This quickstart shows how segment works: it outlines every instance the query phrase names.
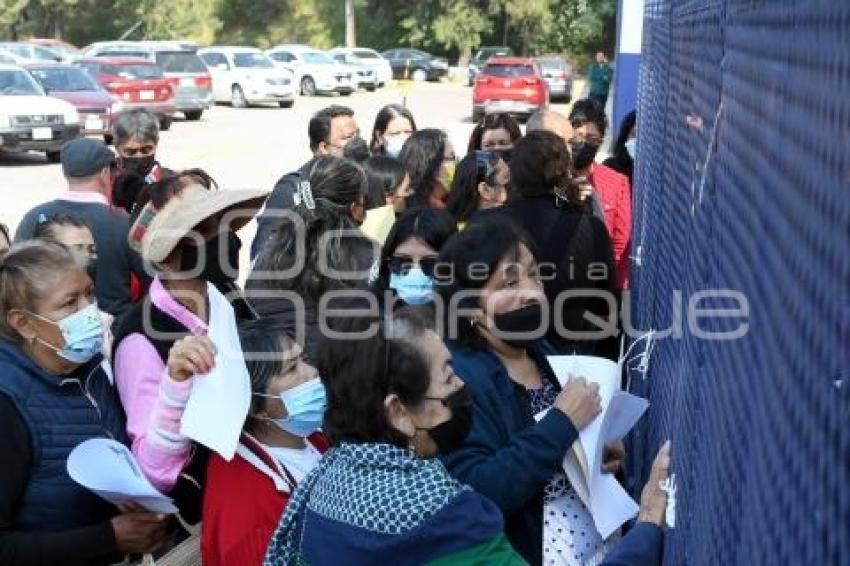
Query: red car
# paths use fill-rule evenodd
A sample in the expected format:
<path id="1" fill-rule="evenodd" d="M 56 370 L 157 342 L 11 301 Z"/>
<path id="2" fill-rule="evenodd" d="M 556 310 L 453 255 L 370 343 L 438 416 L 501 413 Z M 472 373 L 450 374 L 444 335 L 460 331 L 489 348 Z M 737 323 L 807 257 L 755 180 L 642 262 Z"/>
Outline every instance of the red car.
<path id="1" fill-rule="evenodd" d="M 112 109 L 117 100 L 102 87 L 84 70 L 73 65 L 58 63 L 34 63 L 23 66 L 39 83 L 48 95 L 69 102 L 76 107 L 80 117 L 83 134 L 102 136 L 108 141 L 111 137 Z"/>
<path id="2" fill-rule="evenodd" d="M 161 130 L 168 130 L 171 125 L 173 114 L 177 112 L 174 102 L 174 86 L 179 79 L 164 78 L 162 69 L 157 65 L 145 59 L 134 57 L 98 58 L 80 58 L 74 63 L 86 70 L 107 90 L 118 99 L 121 109 L 143 107 L 159 117 Z"/>
<path id="3" fill-rule="evenodd" d="M 488 60 L 486 64 L 477 75 L 473 89 L 473 121 L 478 122 L 484 114 L 495 113 L 508 113 L 526 118 L 538 110 L 546 108 L 549 102 L 549 90 L 538 64 L 529 58 L 511 57 L 493 57 Z"/>

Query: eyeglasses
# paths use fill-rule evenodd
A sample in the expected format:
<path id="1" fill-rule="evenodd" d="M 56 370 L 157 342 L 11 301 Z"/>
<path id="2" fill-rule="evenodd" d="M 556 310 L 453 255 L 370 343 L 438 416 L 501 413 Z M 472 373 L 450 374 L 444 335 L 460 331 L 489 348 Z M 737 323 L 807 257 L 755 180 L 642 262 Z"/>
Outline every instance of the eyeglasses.
<path id="1" fill-rule="evenodd" d="M 428 278 L 433 276 L 437 262 L 437 257 L 424 257 L 418 260 L 418 261 L 409 256 L 399 255 L 395 255 L 386 259 L 389 271 L 394 274 L 399 275 L 405 275 L 413 268 L 418 266 Z"/>

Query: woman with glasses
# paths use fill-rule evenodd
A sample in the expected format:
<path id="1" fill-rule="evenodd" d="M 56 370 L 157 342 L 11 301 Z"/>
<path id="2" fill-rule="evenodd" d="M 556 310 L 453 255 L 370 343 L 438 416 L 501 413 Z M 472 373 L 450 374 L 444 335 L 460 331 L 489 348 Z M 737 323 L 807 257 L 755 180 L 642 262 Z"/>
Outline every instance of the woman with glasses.
<path id="1" fill-rule="evenodd" d="M 416 306 L 426 305 L 433 300 L 433 283 L 437 258 L 443 245 L 455 232 L 455 224 L 451 216 L 444 211 L 425 208 L 416 208 L 407 211 L 397 220 L 389 234 L 382 250 L 381 263 L 377 285 L 378 295 L 382 297 L 388 289 L 405 304 Z"/>
<path id="2" fill-rule="evenodd" d="M 497 208 L 504 204 L 508 197 L 508 184 L 510 180 L 510 172 L 508 166 L 496 151 L 477 150 L 468 154 L 459 162 L 447 203 L 447 209 L 454 217 L 460 228 L 470 221 L 479 211 Z"/>

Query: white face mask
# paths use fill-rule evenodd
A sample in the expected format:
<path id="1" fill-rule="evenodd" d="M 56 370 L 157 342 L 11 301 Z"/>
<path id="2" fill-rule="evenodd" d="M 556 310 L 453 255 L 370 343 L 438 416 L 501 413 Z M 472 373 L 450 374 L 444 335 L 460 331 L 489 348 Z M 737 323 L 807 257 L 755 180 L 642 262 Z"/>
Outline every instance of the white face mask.
<path id="1" fill-rule="evenodd" d="M 637 138 L 631 138 L 625 142 L 625 148 L 628 154 L 632 160 L 635 160 Z"/>
<path id="2" fill-rule="evenodd" d="M 385 146 L 387 154 L 393 157 L 398 157 L 405 143 L 409 137 L 409 135 L 394 135 L 394 136 L 385 136 Z"/>

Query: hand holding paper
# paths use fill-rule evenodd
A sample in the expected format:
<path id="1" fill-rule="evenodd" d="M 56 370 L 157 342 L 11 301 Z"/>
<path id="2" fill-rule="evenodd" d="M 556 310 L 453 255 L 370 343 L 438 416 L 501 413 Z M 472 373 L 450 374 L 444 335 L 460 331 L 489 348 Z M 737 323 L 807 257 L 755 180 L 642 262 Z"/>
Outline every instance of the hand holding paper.
<path id="1" fill-rule="evenodd" d="M 601 467 L 605 443 L 623 438 L 636 423 L 648 406 L 648 401 L 620 390 L 620 365 L 606 359 L 588 356 L 549 356 L 548 360 L 559 380 L 567 387 L 567 376 L 578 375 L 598 385 L 602 412 L 580 431 L 578 440 L 564 459 L 564 470 L 576 492 L 590 511 L 600 535 L 606 539 L 623 523 L 637 514 L 638 506 L 611 474 L 602 474 Z"/>
<path id="2" fill-rule="evenodd" d="M 73 449 L 66 464 L 68 474 L 74 481 L 112 503 L 118 505 L 130 502 L 135 503 L 154 513 L 170 514 L 178 512 L 171 499 L 158 492 L 143 475 L 134 457 L 128 448 L 119 442 L 105 438 L 88 439 Z"/>

